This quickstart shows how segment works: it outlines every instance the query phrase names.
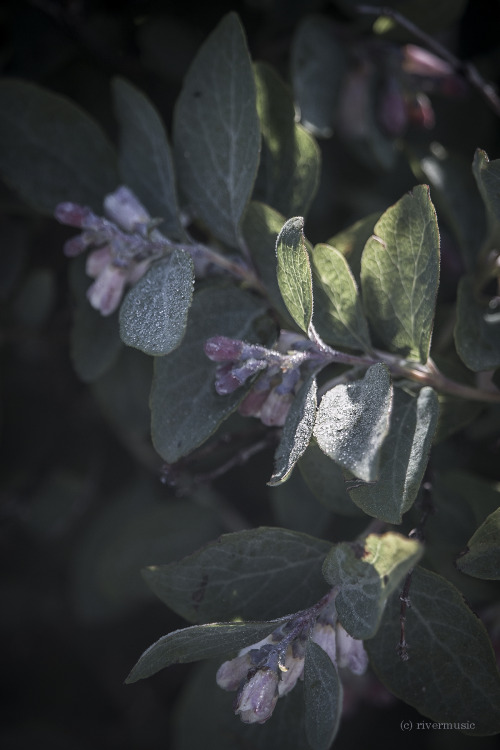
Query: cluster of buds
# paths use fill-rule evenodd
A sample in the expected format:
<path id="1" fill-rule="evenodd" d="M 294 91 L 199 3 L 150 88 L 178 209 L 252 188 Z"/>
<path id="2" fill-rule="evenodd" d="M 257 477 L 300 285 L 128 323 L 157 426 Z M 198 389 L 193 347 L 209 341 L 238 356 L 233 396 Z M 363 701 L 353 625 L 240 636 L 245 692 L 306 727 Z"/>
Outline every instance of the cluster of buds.
<path id="1" fill-rule="evenodd" d="M 88 290 L 87 295 L 92 306 L 106 316 L 114 312 L 119 305 L 127 285 L 136 283 L 144 274 L 153 260 L 165 254 L 169 247 L 169 242 L 156 228 L 160 220 L 153 219 L 132 192 L 123 185 L 105 198 L 104 207 L 107 218 L 96 215 L 90 208 L 69 202 L 61 203 L 56 207 L 55 216 L 60 223 L 79 228 L 83 232 L 65 242 L 64 251 L 67 256 L 74 257 L 90 248 L 94 248 L 87 257 L 86 266 L 86 273 L 95 280 Z"/>
<path id="2" fill-rule="evenodd" d="M 281 625 L 269 636 L 261 641 L 241 650 L 238 656 L 222 664 L 216 675 L 217 684 L 227 691 L 237 691 L 234 709 L 244 723 L 263 723 L 270 718 L 279 698 L 289 693 L 303 676 L 307 637 L 311 638 L 325 651 L 336 668 L 348 668 L 353 674 L 361 675 L 366 671 L 368 660 L 362 642 L 351 637 L 337 621 L 334 606 L 334 593 L 333 591 L 320 611 L 300 613 Z"/>
<path id="3" fill-rule="evenodd" d="M 312 345 L 302 337 L 283 331 L 275 349 L 269 349 L 263 346 L 221 336 L 210 338 L 205 342 L 205 352 L 211 360 L 218 363 L 215 378 L 215 389 L 221 396 L 234 392 L 259 372 L 260 375 L 238 409 L 243 416 L 256 416 L 267 426 L 283 426 L 296 391 L 301 382 L 301 365 L 314 360 L 314 353 L 310 350 Z M 308 347 L 300 352 L 296 348 Z"/>

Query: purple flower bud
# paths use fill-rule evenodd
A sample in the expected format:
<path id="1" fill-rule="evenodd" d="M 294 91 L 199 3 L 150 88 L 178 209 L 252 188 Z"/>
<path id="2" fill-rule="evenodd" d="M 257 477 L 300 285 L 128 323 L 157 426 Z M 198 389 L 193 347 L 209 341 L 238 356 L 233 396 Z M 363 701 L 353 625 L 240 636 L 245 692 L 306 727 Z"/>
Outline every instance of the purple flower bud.
<path id="1" fill-rule="evenodd" d="M 276 386 L 276 392 L 281 395 L 293 393 L 295 387 L 299 380 L 300 376 L 300 372 L 299 368 L 294 368 L 285 371 L 283 375 L 282 380 L 280 384 Z"/>
<path id="2" fill-rule="evenodd" d="M 291 393 L 282 395 L 276 392 L 275 387 L 269 394 L 260 411 L 260 418 L 263 423 L 268 426 L 283 426 L 294 398 Z"/>
<path id="3" fill-rule="evenodd" d="M 294 655 L 293 644 L 288 647 L 285 659 L 284 668 L 280 667 L 281 678 L 278 685 L 279 698 L 291 691 L 295 686 L 298 680 L 302 676 L 304 668 L 304 655 Z"/>
<path id="4" fill-rule="evenodd" d="M 126 231 L 131 232 L 137 229 L 137 225 L 149 223 L 151 219 L 150 215 L 132 192 L 126 186 L 122 186 L 114 192 L 106 196 L 104 203 L 104 207 L 107 214 L 110 219 L 118 224 Z"/>
<path id="5" fill-rule="evenodd" d="M 330 624 L 322 622 L 317 622 L 314 627 L 311 637 L 313 641 L 319 645 L 327 654 L 330 658 L 333 664 L 336 665 L 337 661 L 336 642 L 336 637 L 335 628 Z"/>
<path id="6" fill-rule="evenodd" d="M 247 379 L 261 370 L 267 368 L 267 363 L 264 361 L 251 358 L 244 361 L 240 367 L 233 367 L 233 374 L 239 381 L 242 386 Z"/>
<path id="7" fill-rule="evenodd" d="M 88 256 L 86 260 L 86 274 L 92 278 L 97 278 L 112 261 L 112 255 L 111 248 L 107 245 L 103 247 L 93 251 Z"/>
<path id="8" fill-rule="evenodd" d="M 261 408 L 270 393 L 270 389 L 262 390 L 257 389 L 257 383 L 249 392 L 240 405 L 238 411 L 243 416 L 249 416 L 260 417 Z"/>
<path id="9" fill-rule="evenodd" d="M 71 238 L 65 242 L 63 249 L 64 254 L 68 257 L 75 257 L 77 256 L 87 249 L 93 240 L 86 235 L 86 233 L 84 233 Z"/>
<path id="10" fill-rule="evenodd" d="M 234 392 L 236 390 L 241 387 L 241 383 L 239 379 L 234 376 L 232 370 L 233 366 L 232 362 L 228 362 L 217 367 L 215 378 L 215 389 L 219 395 L 227 395 Z"/>
<path id="11" fill-rule="evenodd" d="M 61 223 L 66 225 L 80 228 L 84 227 L 89 216 L 93 212 L 87 207 L 81 206 L 78 204 L 70 202 L 65 202 L 57 205 L 54 214 L 55 218 Z"/>
<path id="12" fill-rule="evenodd" d="M 235 703 L 235 713 L 240 715 L 241 720 L 245 723 L 263 723 L 269 719 L 275 707 L 278 697 L 278 675 L 275 671 L 268 669 L 259 669 L 255 673 L 241 688 L 237 696 Z"/>
<path id="13" fill-rule="evenodd" d="M 107 265 L 87 291 L 87 296 L 92 306 L 104 316 L 112 314 L 117 308 L 121 300 L 124 290 L 126 282 L 126 275 L 120 270 L 111 265 Z"/>
<path id="14" fill-rule="evenodd" d="M 206 340 L 204 348 L 206 354 L 211 360 L 216 362 L 235 361 L 239 359 L 241 355 L 243 347 L 243 342 L 223 336 L 216 336 Z"/>
<path id="15" fill-rule="evenodd" d="M 361 640 L 355 639 L 337 622 L 336 631 L 337 655 L 337 662 L 339 667 L 346 667 L 355 674 L 362 675 L 366 671 L 368 664 L 368 657 Z"/>
<path id="16" fill-rule="evenodd" d="M 245 680 L 252 666 L 251 660 L 248 651 L 231 660 L 224 662 L 219 668 L 216 675 L 216 681 L 219 686 L 225 690 L 230 691 L 238 689 L 242 681 Z"/>

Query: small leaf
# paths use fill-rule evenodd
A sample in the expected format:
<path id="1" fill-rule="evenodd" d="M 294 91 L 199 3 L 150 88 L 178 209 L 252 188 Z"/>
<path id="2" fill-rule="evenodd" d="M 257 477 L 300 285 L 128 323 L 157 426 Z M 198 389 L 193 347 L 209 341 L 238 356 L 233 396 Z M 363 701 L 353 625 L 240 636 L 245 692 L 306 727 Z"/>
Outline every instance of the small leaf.
<path id="1" fill-rule="evenodd" d="M 186 252 L 176 249 L 171 255 L 153 264 L 147 272 L 127 294 L 120 309 L 120 334 L 124 343 L 153 356 L 165 355 L 177 348 L 183 339 L 186 328 L 188 311 L 192 301 L 194 278 L 194 270 L 192 260 Z"/>
<path id="2" fill-rule="evenodd" d="M 421 390 L 417 398 L 409 395 L 399 389 L 395 389 L 389 432 L 382 447 L 380 462 L 381 466 L 379 478 L 375 484 L 358 486 L 350 491 L 350 497 L 365 513 L 390 523 L 400 524 L 403 515 L 412 505 L 418 493 L 424 474 L 439 412 L 438 400 L 434 390 L 426 387 Z"/>
<path id="3" fill-rule="evenodd" d="M 464 276 L 459 282 L 457 305 L 457 317 L 455 329 L 455 342 L 458 353 L 464 363 L 473 371 L 493 369 L 500 366 L 500 312 L 491 309 L 485 301 L 480 300 L 474 291 L 474 281 L 472 277 Z"/>
<path id="4" fill-rule="evenodd" d="M 295 122 L 295 112 L 293 98 L 291 92 L 273 68 L 264 63 L 256 63 L 254 67 L 257 90 L 257 104 L 263 140 L 258 174 L 254 191 L 254 198 L 271 206 L 286 216 L 306 215 L 318 187 L 320 164 L 320 153 L 317 145 L 311 135 Z"/>
<path id="5" fill-rule="evenodd" d="M 220 239 L 233 246 L 239 245 L 239 225 L 252 191 L 259 161 L 260 129 L 256 106 L 255 82 L 243 30 L 236 14 L 227 14 L 201 48 L 187 73 L 174 115 L 174 148 L 181 183 L 195 215 Z"/>
<path id="6" fill-rule="evenodd" d="M 468 542 L 466 552 L 455 561 L 458 569 L 467 574 L 474 577 L 489 580 L 500 580 L 500 508 L 487 517 Z"/>
<path id="7" fill-rule="evenodd" d="M 322 504 L 334 513 L 346 516 L 360 517 L 364 515 L 360 509 L 354 504 L 347 491 L 342 469 L 320 449 L 316 442 L 312 441 L 298 463 L 300 471 L 307 485 Z"/>
<path id="8" fill-rule="evenodd" d="M 194 296 L 185 336 L 180 346 L 169 355 L 156 358 L 151 397 L 152 435 L 155 448 L 165 461 L 173 463 L 203 443 L 237 407 L 250 386 L 241 388 L 227 396 L 218 396 L 214 386 L 216 365 L 207 358 L 203 348 L 206 340 L 212 336 L 219 335 L 248 340 L 255 339 L 253 324 L 266 312 L 262 303 L 239 289 L 213 286 L 202 290 Z"/>
<path id="9" fill-rule="evenodd" d="M 329 750 L 339 727 L 342 710 L 343 689 L 337 671 L 330 658 L 322 648 L 309 638 L 306 648 L 304 668 L 305 729 L 308 741 L 312 750 Z"/>
<path id="10" fill-rule="evenodd" d="M 179 216 L 171 152 L 164 126 L 156 109 L 144 93 L 122 78 L 115 78 L 112 85 L 115 106 L 120 128 L 120 151 L 119 164 L 123 180 L 138 197 L 153 217 L 161 217 L 164 221 L 160 229 L 167 235 L 181 236 L 182 232 Z"/>
<path id="11" fill-rule="evenodd" d="M 316 394 L 317 388 L 315 376 L 312 376 L 302 385 L 293 402 L 286 419 L 283 429 L 282 436 L 275 455 L 275 462 L 273 474 L 268 484 L 271 486 L 275 486 L 285 481 L 291 473 L 295 465 L 306 449 L 312 436 L 317 406 Z"/>
<path id="12" fill-rule="evenodd" d="M 302 217 L 295 217 L 287 221 L 281 230 L 276 242 L 277 268 L 278 283 L 282 297 L 290 314 L 298 326 L 307 333 L 311 322 L 313 305 L 312 278 L 311 270 L 303 232 L 304 221 Z"/>
<path id="13" fill-rule="evenodd" d="M 345 257 L 335 248 L 325 244 L 320 244 L 315 246 L 311 255 L 311 261 L 315 283 L 314 288 L 315 307 L 314 320 L 315 327 L 324 340 L 333 345 L 365 350 L 370 348 L 370 341 L 367 324 L 356 284 Z"/>
<path id="14" fill-rule="evenodd" d="M 328 245 L 334 247 L 342 253 L 346 258 L 355 279 L 358 284 L 360 280 L 362 253 L 366 243 L 374 232 L 374 227 L 381 216 L 381 212 L 375 212 L 356 222 L 352 225 L 339 232 L 327 241 Z"/>
<path id="15" fill-rule="evenodd" d="M 357 477 L 366 481 L 371 481 L 377 478 L 382 444 L 388 432 L 392 398 L 392 387 L 388 370 L 384 364 L 375 364 L 368 369 L 363 379 L 347 385 L 340 384 L 328 391 L 321 400 L 314 429 L 314 434 L 319 446 L 323 452 Z"/>
<path id="16" fill-rule="evenodd" d="M 194 626 L 174 631 L 162 637 L 144 652 L 125 681 L 129 684 L 151 676 L 166 667 L 179 663 L 186 663 L 205 659 L 221 657 L 263 639 L 272 632 L 279 624 L 279 620 L 268 622 L 243 623 L 239 622 L 223 623 L 214 623 Z"/>
<path id="17" fill-rule="evenodd" d="M 169 565 L 147 568 L 143 573 L 148 584 L 157 596 L 171 608 L 190 622 L 205 622 L 215 619 L 266 619 L 297 611 L 316 602 L 327 591 L 321 572 L 322 563 L 331 546 L 328 542 L 285 529 L 264 527 L 256 529 L 223 535 L 220 539 L 181 561 Z"/>
<path id="18" fill-rule="evenodd" d="M 390 349 L 409 359 L 415 359 L 426 363 L 429 353 L 439 275 L 439 235 L 435 211 L 430 199 L 428 186 L 420 185 L 385 212 L 375 227 L 375 234 L 367 243 L 363 252 L 361 273 L 363 300 L 367 314 L 377 334 Z"/>
<path id="19" fill-rule="evenodd" d="M 500 221 L 500 159 L 490 161 L 485 151 L 477 148 L 473 162 L 473 173 L 486 206 L 489 211 L 496 221 Z"/>
<path id="20" fill-rule="evenodd" d="M 66 200 L 90 206 L 97 211 L 101 210 L 104 196 L 114 190 L 120 182 L 116 166 L 116 158 L 112 148 L 98 124 L 70 100 L 35 85 L 17 80 L 3 80 L 0 84 L 0 140 L 2 147 L 0 154 L 0 172 L 7 183 L 13 187 L 26 202 L 41 213 L 52 215 L 57 204 Z"/>
<path id="21" fill-rule="evenodd" d="M 500 732 L 500 678 L 491 644 L 482 622 L 466 605 L 460 592 L 442 577 L 419 567 L 413 573 L 410 592 L 411 604 L 406 616 L 406 638 L 410 659 L 402 662 L 395 648 L 400 638 L 400 608 L 399 591 L 395 591 L 389 602 L 377 635 L 365 643 L 372 667 L 387 688 L 399 698 L 437 722 L 463 722 L 460 728 L 464 733 L 476 736 L 491 735 Z"/>
<path id="22" fill-rule="evenodd" d="M 335 545 L 324 562 L 323 574 L 330 585 L 340 587 L 335 603 L 339 619 L 346 630 L 352 637 L 363 640 L 374 636 L 378 629 L 387 600 L 391 593 L 400 586 L 407 573 L 417 564 L 423 553 L 423 546 L 418 542 L 393 532 L 389 532 L 382 535 L 371 534 L 360 542 L 346 542 Z"/>

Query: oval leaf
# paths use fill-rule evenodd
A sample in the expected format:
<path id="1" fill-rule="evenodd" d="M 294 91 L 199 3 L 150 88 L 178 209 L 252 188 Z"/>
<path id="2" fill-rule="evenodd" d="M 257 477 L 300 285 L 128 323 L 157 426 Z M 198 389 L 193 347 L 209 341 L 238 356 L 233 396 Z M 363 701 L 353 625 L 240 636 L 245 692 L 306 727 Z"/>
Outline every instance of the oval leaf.
<path id="1" fill-rule="evenodd" d="M 148 584 L 159 598 L 175 611 L 190 622 L 205 622 L 215 619 L 231 619 L 238 617 L 245 619 L 265 619 L 297 611 L 318 601 L 327 589 L 321 574 L 322 563 L 331 546 L 328 542 L 286 529 L 263 528 L 223 535 L 220 539 L 181 561 L 169 565 L 146 568 L 143 573 Z"/>
<path id="2" fill-rule="evenodd" d="M 0 84 L 0 174 L 22 197 L 26 202 L 42 213 L 52 215 L 57 204 L 66 200 L 90 206 L 97 211 L 101 210 L 104 196 L 114 190 L 120 181 L 116 166 L 116 156 L 104 133 L 96 122 L 70 100 L 30 83 L 5 79 Z"/>
<path id="3" fill-rule="evenodd" d="M 499 508 L 488 516 L 470 539 L 467 545 L 467 552 L 457 559 L 456 564 L 460 571 L 474 577 L 489 580 L 500 580 L 500 508 Z"/>
<path id="4" fill-rule="evenodd" d="M 323 568 L 324 575 L 329 584 L 340 588 L 335 603 L 339 619 L 346 630 L 352 637 L 363 640 L 374 636 L 379 626 L 388 597 L 402 582 L 407 573 L 416 565 L 423 553 L 423 548 L 420 543 L 396 533 L 389 532 L 382 535 L 371 534 L 361 542 L 346 542 L 335 545 L 326 559 Z"/>
<path id="5" fill-rule="evenodd" d="M 116 78 L 112 83 L 115 108 L 120 128 L 120 146 L 119 165 L 123 181 L 131 188 L 153 217 L 161 217 L 164 221 L 162 228 L 166 235 L 182 236 L 182 229 L 179 219 L 172 157 L 164 126 L 157 111 L 145 94 L 124 79 Z"/>
<path id="6" fill-rule="evenodd" d="M 400 524 L 403 515 L 412 505 L 417 495 L 427 464 L 429 452 L 436 427 L 439 410 L 437 394 L 430 387 L 421 389 L 418 398 L 408 395 L 399 389 L 395 390 L 389 430 L 381 451 L 379 480 L 374 484 L 356 486 L 350 492 L 350 497 L 365 513 L 390 523 Z"/>
<path id="7" fill-rule="evenodd" d="M 460 728 L 467 734 L 482 736 L 500 732 L 500 678 L 491 644 L 482 621 L 466 605 L 460 592 L 446 580 L 432 572 L 417 567 L 413 574 L 410 592 L 411 606 L 406 613 L 406 638 L 410 657 L 408 661 L 401 660 L 395 648 L 400 639 L 400 608 L 399 591 L 395 592 L 389 602 L 377 635 L 365 643 L 373 669 L 389 690 L 423 714 L 438 722 L 465 722 Z"/>
<path id="8" fill-rule="evenodd" d="M 363 379 L 347 385 L 341 384 L 334 387 L 323 396 L 319 407 L 313 434 L 323 452 L 357 477 L 366 481 L 377 479 L 381 448 L 388 431 L 392 399 L 392 386 L 387 366 L 377 363 L 368 369 Z"/>
<path id="9" fill-rule="evenodd" d="M 290 314 L 298 326 L 307 333 L 311 322 L 313 306 L 312 277 L 308 254 L 306 249 L 303 230 L 304 222 L 303 217 L 295 217 L 288 220 L 282 228 L 276 242 L 277 268 L 278 283 L 282 297 Z"/>
<path id="10" fill-rule="evenodd" d="M 322 648 L 309 638 L 306 648 L 304 670 L 305 727 L 307 739 L 312 750 L 325 750 L 329 749 L 338 730 L 342 713 L 342 706 L 343 690 L 337 671 L 330 658 Z"/>
<path id="11" fill-rule="evenodd" d="M 125 344 L 136 348 L 147 354 L 158 356 L 167 354 L 177 348 L 183 339 L 186 328 L 188 311 L 192 301 L 194 278 L 194 270 L 192 260 L 186 252 L 176 249 L 172 254 L 151 266 L 147 272 L 127 294 L 120 309 L 120 335 Z"/>
<path id="12" fill-rule="evenodd" d="M 187 74 L 174 114 L 174 146 L 180 180 L 194 213 L 218 238 L 236 247 L 239 243 L 239 225 L 252 191 L 259 161 L 260 141 L 260 129 L 256 106 L 256 92 L 253 72 L 242 27 L 235 13 L 230 13 L 224 18 L 199 51 Z"/>
<path id="13" fill-rule="evenodd" d="M 375 234 L 368 241 L 363 252 L 361 273 L 362 291 L 365 309 L 378 337 L 393 351 L 399 353 L 406 358 L 427 362 L 429 353 L 439 275 L 439 236 L 436 216 L 427 185 L 420 185 L 385 212 L 375 226 Z"/>
<path id="14" fill-rule="evenodd" d="M 474 291 L 474 278 L 469 276 L 464 276 L 459 282 L 457 305 L 457 317 L 454 335 L 457 352 L 467 367 L 474 371 L 493 369 L 500 366 L 500 312 L 494 310 L 488 306 L 488 302 L 478 298 Z"/>

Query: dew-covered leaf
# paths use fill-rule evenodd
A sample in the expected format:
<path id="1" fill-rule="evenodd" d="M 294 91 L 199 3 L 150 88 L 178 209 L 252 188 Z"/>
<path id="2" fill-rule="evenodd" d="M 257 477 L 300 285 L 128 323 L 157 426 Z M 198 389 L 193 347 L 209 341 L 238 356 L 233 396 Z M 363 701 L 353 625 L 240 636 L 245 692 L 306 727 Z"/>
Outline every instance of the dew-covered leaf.
<path id="1" fill-rule="evenodd" d="M 172 254 L 153 264 L 147 272 L 127 294 L 120 309 L 120 335 L 125 344 L 132 346 L 148 354 L 157 356 L 166 355 L 179 346 L 186 330 L 188 312 L 192 301 L 194 278 L 194 268 L 190 256 L 182 250 L 175 250 Z"/>
<path id="2" fill-rule="evenodd" d="M 331 586 L 338 586 L 340 590 L 335 600 L 335 604 L 340 622 L 351 636 L 357 639 L 372 638 L 378 629 L 388 597 L 402 582 L 407 573 L 417 564 L 423 553 L 423 546 L 417 541 L 393 532 L 388 532 L 381 535 L 371 534 L 360 542 L 345 542 L 335 545 L 324 562 L 323 571 L 326 579 Z"/>
<path id="3" fill-rule="evenodd" d="M 126 679 L 126 683 L 131 683 L 151 676 L 164 668 L 174 664 L 191 662 L 203 659 L 222 657 L 260 640 L 266 637 L 280 624 L 277 620 L 269 622 L 228 622 L 197 625 L 171 632 L 161 638 L 149 647 L 142 655 Z"/>
<path id="4" fill-rule="evenodd" d="M 288 478 L 295 465 L 305 451 L 311 439 L 317 408 L 317 388 L 315 376 L 306 380 L 295 397 L 288 414 L 284 425 L 281 439 L 275 454 L 273 474 L 268 484 L 272 486 L 278 485 Z"/>
<path id="5" fill-rule="evenodd" d="M 187 74 L 174 112 L 174 150 L 180 181 L 194 215 L 202 221 L 215 236 L 233 246 L 238 246 L 241 219 L 252 191 L 259 161 L 260 141 L 260 129 L 256 106 L 256 92 L 253 72 L 242 27 L 235 12 L 225 16 L 200 49 Z"/>
<path id="6" fill-rule="evenodd" d="M 439 236 L 436 216 L 427 185 L 419 185 L 385 212 L 375 226 L 374 235 L 367 243 L 362 258 L 361 281 L 365 310 L 377 335 L 390 350 L 399 353 L 406 358 L 426 362 L 429 354 L 439 276 Z"/>
<path id="7" fill-rule="evenodd" d="M 396 590 L 388 603 L 378 634 L 365 643 L 372 668 L 390 691 L 424 715 L 437 722 L 463 722 L 462 731 L 473 736 L 484 736 L 500 732 L 500 678 L 491 644 L 482 621 L 468 608 L 459 591 L 441 576 L 418 567 L 413 573 L 410 591 L 411 606 L 406 612 L 406 640 L 408 645 L 409 661 L 402 661 L 396 650 L 400 637 L 400 592 Z"/>
<path id="8" fill-rule="evenodd" d="M 282 228 L 276 242 L 277 268 L 278 283 L 282 297 L 290 314 L 298 326 L 307 333 L 311 322 L 313 306 L 312 274 L 303 231 L 304 221 L 302 217 L 295 217 L 288 220 Z"/>
<path id="9" fill-rule="evenodd" d="M 286 216 L 306 215 L 317 189 L 320 169 L 320 154 L 317 144 L 309 133 L 300 125 L 295 122 L 295 110 L 291 92 L 276 72 L 266 63 L 256 63 L 254 67 L 257 90 L 257 108 L 261 124 L 262 144 L 259 168 L 254 191 L 254 198 L 274 208 Z"/>
<path id="10" fill-rule="evenodd" d="M 337 671 L 330 658 L 322 648 L 309 638 L 306 648 L 304 668 L 305 729 L 307 737 L 311 750 L 329 750 L 339 727 L 343 702 L 343 690 Z"/>
<path id="11" fill-rule="evenodd" d="M 152 424 L 152 434 L 155 447 L 166 462 L 173 463 L 203 443 L 236 408 L 248 389 L 243 387 L 229 395 L 221 396 L 216 393 L 214 384 L 216 364 L 207 359 L 203 348 L 207 339 L 218 334 L 238 339 L 255 340 L 254 324 L 264 314 L 265 309 L 261 302 L 237 288 L 215 286 L 202 290 L 194 296 L 185 336 L 180 346 L 168 355 L 156 358 L 151 398 Z M 231 309 L 231 315 L 226 314 Z"/>
<path id="12" fill-rule="evenodd" d="M 125 183 L 137 196 L 153 217 L 164 219 L 160 229 L 167 235 L 181 236 L 182 229 L 179 219 L 175 181 L 171 152 L 164 126 L 156 109 L 144 93 L 122 78 L 115 78 L 112 84 L 115 108 L 120 128 L 120 144 L 119 165 L 122 178 Z"/>
<path id="13" fill-rule="evenodd" d="M 382 364 L 375 364 L 368 369 L 363 379 L 346 385 L 340 384 L 329 390 L 323 397 L 319 407 L 314 430 L 314 435 L 322 451 L 341 466 L 364 481 L 372 481 L 378 477 L 380 454 L 383 442 L 388 432 L 392 398 L 392 386 L 388 369 Z"/>
<path id="14" fill-rule="evenodd" d="M 395 390 L 390 422 L 389 432 L 383 444 L 380 459 L 380 474 L 376 483 L 360 485 L 350 490 L 350 497 L 365 513 L 390 523 L 400 524 L 403 515 L 412 505 L 416 497 L 423 478 L 437 421 L 439 406 L 436 394 L 431 388 L 426 387 L 421 390 L 417 398 L 409 395 L 399 389 Z"/>
<path id="15" fill-rule="evenodd" d="M 142 571 L 145 579 L 156 595 L 171 608 L 190 622 L 205 622 L 217 619 L 267 619 L 287 614 L 312 605 L 325 593 L 327 588 L 321 573 L 322 563 L 331 546 L 328 542 L 285 529 L 264 527 L 256 529 L 228 534 L 183 560 L 164 566 L 154 566 Z"/>
<path id="16" fill-rule="evenodd" d="M 320 244 L 315 246 L 311 255 L 311 262 L 313 273 L 315 307 L 314 314 L 314 324 L 320 335 L 326 342 L 333 345 L 365 350 L 370 347 L 370 339 L 368 329 L 356 283 L 344 255 L 336 249 L 326 244 Z"/>
<path id="17" fill-rule="evenodd" d="M 481 300 L 474 290 L 474 281 L 472 277 L 464 276 L 459 282 L 457 305 L 457 317 L 455 329 L 455 342 L 458 353 L 464 363 L 473 371 L 493 369 L 500 366 L 500 311 L 490 308 L 486 300 Z"/>
<path id="18" fill-rule="evenodd" d="M 481 579 L 500 580 L 500 508 L 491 513 L 468 541 L 465 553 L 458 558 L 456 562 L 458 569 L 467 574 Z"/>
<path id="19" fill-rule="evenodd" d="M 24 81 L 4 79 L 0 84 L 0 173 L 5 181 L 17 191 L 26 202 L 41 213 L 52 215 L 57 204 L 61 202 L 70 201 L 90 206 L 97 211 L 101 210 L 104 196 L 116 189 L 119 181 L 115 154 L 104 133 L 94 120 L 69 99 Z"/>

